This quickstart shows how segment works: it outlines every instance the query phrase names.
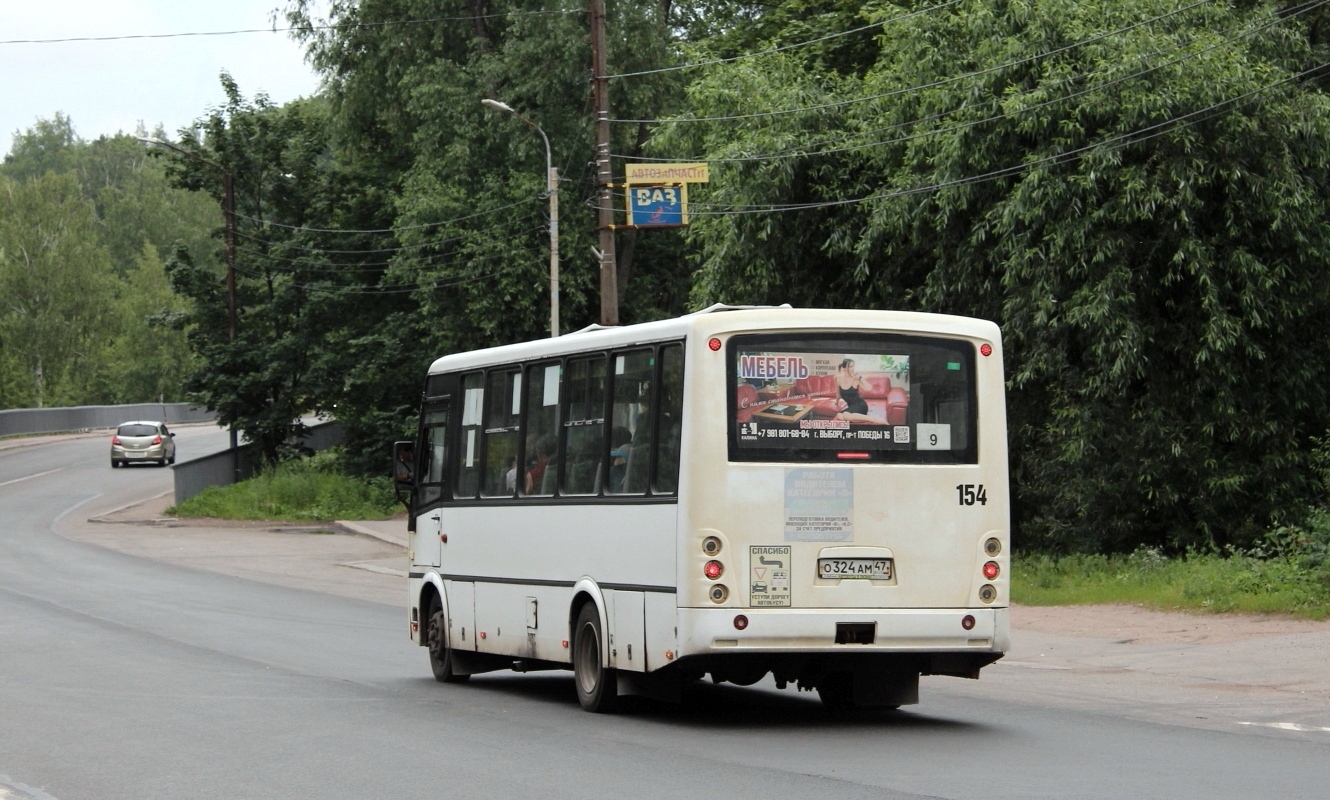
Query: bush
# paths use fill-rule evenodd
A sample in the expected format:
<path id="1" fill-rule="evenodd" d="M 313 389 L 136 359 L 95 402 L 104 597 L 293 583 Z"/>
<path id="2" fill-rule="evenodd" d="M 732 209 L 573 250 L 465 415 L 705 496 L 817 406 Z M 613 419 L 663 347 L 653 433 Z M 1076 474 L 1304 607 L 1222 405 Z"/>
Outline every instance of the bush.
<path id="1" fill-rule="evenodd" d="M 389 517 L 400 508 L 393 495 L 391 483 L 387 477 L 366 478 L 346 476 L 341 470 L 342 454 L 334 449 L 310 457 L 288 461 L 240 483 L 225 487 L 212 487 L 181 504 L 168 509 L 167 513 L 179 516 L 194 516 L 244 520 L 327 521 L 338 519 L 373 519 Z"/>
<path id="2" fill-rule="evenodd" d="M 1159 609 L 1185 609 L 1219 612 L 1289 613 L 1317 619 L 1330 616 L 1330 574 L 1325 557 L 1325 540 L 1307 532 L 1282 529 L 1271 534 L 1266 551 L 1192 552 L 1171 558 L 1153 548 L 1140 548 L 1128 555 L 1073 555 L 1061 556 L 1039 555 L 1017 559 L 1013 565 L 1012 597 L 1015 602 L 1032 605 L 1064 605 L 1110 603 L 1127 603 Z"/>

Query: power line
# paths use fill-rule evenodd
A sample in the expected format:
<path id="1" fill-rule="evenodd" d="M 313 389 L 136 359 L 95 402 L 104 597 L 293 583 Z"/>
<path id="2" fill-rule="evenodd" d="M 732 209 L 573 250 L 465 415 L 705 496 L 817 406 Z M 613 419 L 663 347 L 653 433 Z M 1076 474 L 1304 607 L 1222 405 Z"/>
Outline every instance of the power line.
<path id="1" fill-rule="evenodd" d="M 157 34 L 131 34 L 104 36 L 63 37 L 59 38 L 0 40 L 0 45 L 48 44 L 163 39 L 195 37 L 213 37 L 263 33 L 307 32 L 351 28 L 380 28 L 394 26 L 415 25 L 454 21 L 469 21 L 477 19 L 505 18 L 583 13 L 584 9 L 558 9 L 545 11 L 517 12 L 472 16 L 439 17 L 378 22 L 335 23 L 281 27 L 167 33 Z"/>
<path id="2" fill-rule="evenodd" d="M 502 268 L 454 280 L 445 280 L 421 281 L 405 284 L 390 284 L 358 289 L 343 287 L 334 287 L 323 284 L 289 281 L 287 285 L 307 291 L 320 291 L 338 295 L 364 295 L 409 294 L 422 289 L 438 289 L 447 288 L 499 276 L 528 265 L 524 262 L 519 261 Z M 471 259 L 468 263 L 473 264 L 482 263 L 498 259 L 511 260 L 508 254 L 495 254 L 490 256 Z M 270 277 L 257 271 L 237 266 L 237 272 L 255 279 L 264 279 Z M 537 258 L 536 254 L 528 252 L 532 258 Z M 543 264 L 541 264 L 543 278 Z"/>
<path id="3" fill-rule="evenodd" d="M 375 229 L 334 229 L 287 225 L 237 213 L 235 217 L 268 226 L 301 232 L 324 233 L 365 234 L 390 233 L 418 230 L 449 225 L 517 207 L 529 203 L 535 202 L 541 198 L 533 197 L 527 200 L 520 201 L 448 220 L 414 225 Z"/>
<path id="4" fill-rule="evenodd" d="M 894 96 L 938 87 L 950 83 L 975 77 L 1049 57 L 1151 24 L 1213 2 L 1213 0 L 1198 0 L 1190 5 L 1111 31 L 1038 54 L 1003 63 L 972 72 L 953 76 L 930 83 L 907 87 L 873 95 L 817 105 L 744 114 L 709 117 L 686 117 L 661 120 L 633 119 L 612 119 L 612 123 L 642 123 L 673 124 L 743 120 L 829 109 L 865 102 L 869 102 Z"/>
<path id="5" fill-rule="evenodd" d="M 607 80 L 670 72 L 731 62 L 791 50 L 866 31 L 921 14 L 959 4 L 962 0 L 949 0 L 940 4 L 908 12 L 902 15 L 850 30 L 836 33 L 810 40 L 725 58 L 642 71 L 604 76 Z"/>
<path id="6" fill-rule="evenodd" d="M 644 161 L 705 161 L 709 163 L 744 163 L 835 155 L 877 147 L 899 144 L 930 136 L 949 133 L 1025 114 L 1117 85 L 1153 72 L 1191 60 L 1221 47 L 1255 35 L 1292 18 L 1326 4 L 1329 0 L 1313 0 L 1293 9 L 1291 13 L 1266 15 L 1270 21 L 1182 56 L 1127 75 L 1086 86 L 1077 91 L 1025 107 L 1014 113 L 1001 113 L 940 128 L 932 128 L 893 138 L 823 150 L 813 149 L 828 144 L 861 138 L 865 132 L 859 132 L 790 147 L 783 151 L 761 155 L 726 157 L 676 157 L 665 159 L 646 157 L 612 155 L 616 159 Z M 1073 75 L 1048 85 L 1041 85 L 1015 95 L 991 98 L 975 108 L 993 105 L 1007 100 L 1078 80 L 1082 75 Z M 954 112 L 946 111 L 876 129 L 867 133 L 888 131 L 940 119 Z M 1163 54 L 1166 50 L 1158 50 L 1132 59 L 1137 61 Z M 1239 24 L 1221 33 L 1226 34 L 1243 26 Z M 1175 51 L 1182 50 L 1187 44 L 1169 49 Z"/>
<path id="7" fill-rule="evenodd" d="M 322 250 L 315 248 L 298 248 L 311 251 L 310 255 L 298 258 L 273 254 L 245 248 L 237 248 L 237 252 L 274 261 L 284 262 L 301 266 L 282 268 L 293 270 L 347 274 L 358 272 L 372 273 L 400 264 L 400 261 L 362 262 L 342 265 L 330 264 L 321 265 L 307 264 L 305 259 L 316 258 L 321 254 L 341 254 L 348 251 Z M 470 232 L 466 235 L 438 241 L 421 247 L 435 246 L 470 237 L 479 236 L 492 232 L 498 228 L 487 228 Z M 446 253 L 426 254 L 427 263 L 435 260 L 463 254 L 465 250 L 456 250 Z M 508 231 L 512 236 L 529 234 L 546 231 L 543 226 L 515 231 Z M 273 242 L 276 246 L 286 248 L 285 244 Z"/>
<path id="8" fill-rule="evenodd" d="M 1114 149 L 1150 140 L 1177 128 L 1183 128 L 1207 119 L 1206 115 L 1230 105 L 1237 104 L 1266 91 L 1306 77 L 1329 66 L 1330 62 L 1323 62 L 1315 66 L 1245 93 L 1169 119 L 1164 121 L 1064 152 L 1047 156 L 1024 163 L 976 175 L 908 189 L 879 193 L 865 197 L 791 204 L 736 204 L 696 203 L 690 204 L 689 216 L 733 216 L 764 213 L 779 213 L 845 206 L 866 202 L 930 193 L 946 189 L 975 184 L 1019 174 L 1041 165 L 1070 163 L 1084 158 L 1092 151 L 1102 149 Z M 723 209 L 714 211 L 700 210 L 708 207 Z"/>

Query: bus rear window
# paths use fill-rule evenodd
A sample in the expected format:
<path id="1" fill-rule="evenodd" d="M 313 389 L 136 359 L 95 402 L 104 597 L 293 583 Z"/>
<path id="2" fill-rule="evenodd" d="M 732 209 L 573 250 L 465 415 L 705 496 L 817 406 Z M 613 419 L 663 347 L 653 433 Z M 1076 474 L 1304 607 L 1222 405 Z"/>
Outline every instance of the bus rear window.
<path id="1" fill-rule="evenodd" d="M 929 463 L 977 463 L 977 415 L 974 380 L 974 346 L 969 342 L 909 336 L 763 336 L 735 336 L 728 345 L 730 459 L 736 461 L 783 461 Z"/>

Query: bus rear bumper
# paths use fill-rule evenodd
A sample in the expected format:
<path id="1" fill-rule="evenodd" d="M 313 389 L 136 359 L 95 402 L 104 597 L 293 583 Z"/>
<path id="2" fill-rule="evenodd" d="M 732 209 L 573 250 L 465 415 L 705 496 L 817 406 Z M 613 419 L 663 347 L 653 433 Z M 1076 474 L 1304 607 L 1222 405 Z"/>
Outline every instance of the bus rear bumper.
<path id="1" fill-rule="evenodd" d="M 1009 609 L 987 607 L 951 609 L 794 609 L 679 608 L 679 656 L 749 653 L 1004 653 L 1009 647 Z M 735 619 L 746 617 L 746 626 L 740 629 Z M 965 619 L 973 619 L 973 627 L 965 628 Z"/>

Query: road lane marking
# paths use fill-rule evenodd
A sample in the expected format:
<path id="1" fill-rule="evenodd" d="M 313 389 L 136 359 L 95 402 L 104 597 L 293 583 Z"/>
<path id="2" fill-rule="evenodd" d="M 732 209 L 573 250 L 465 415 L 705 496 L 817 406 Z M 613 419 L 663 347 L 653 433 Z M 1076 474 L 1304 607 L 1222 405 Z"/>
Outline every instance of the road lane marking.
<path id="1" fill-rule="evenodd" d="M 55 469 L 46 471 L 0 483 L 0 487 L 9 485 L 36 478 L 52 474 L 61 471 L 66 468 L 57 468 Z"/>
<path id="2" fill-rule="evenodd" d="M 1239 725 L 1265 727 L 1277 729 L 1304 732 L 1315 732 L 1330 733 L 1330 727 L 1312 726 L 1289 722 L 1276 722 L 1268 723 L 1246 722 L 1240 722 Z"/>
<path id="3" fill-rule="evenodd" d="M 0 800 L 56 800 L 54 797 L 40 790 L 15 781 L 5 774 L 0 774 Z"/>

